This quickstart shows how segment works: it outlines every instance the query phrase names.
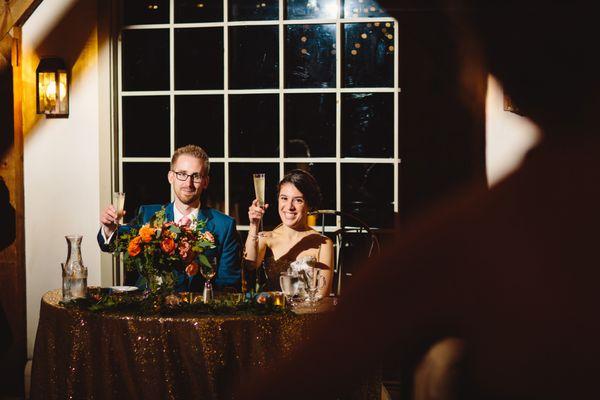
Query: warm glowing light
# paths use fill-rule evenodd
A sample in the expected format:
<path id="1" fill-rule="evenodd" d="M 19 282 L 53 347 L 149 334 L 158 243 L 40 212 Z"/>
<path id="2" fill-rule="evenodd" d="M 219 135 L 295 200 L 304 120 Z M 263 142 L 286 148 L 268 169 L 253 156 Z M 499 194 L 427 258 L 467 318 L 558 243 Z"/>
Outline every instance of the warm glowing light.
<path id="1" fill-rule="evenodd" d="M 307 49 L 303 49 L 305 48 L 301 49 L 301 53 L 304 55 L 308 54 L 308 53 Z"/>
<path id="2" fill-rule="evenodd" d="M 391 40 L 393 39 L 393 35 L 392 34 L 388 34 L 387 37 L 390 41 Z"/>
<path id="3" fill-rule="evenodd" d="M 380 23 L 379 22 L 375 22 L 374 25 L 375 27 L 379 27 L 380 25 Z"/>
<path id="4" fill-rule="evenodd" d="M 197 8 L 203 8 L 204 6 L 204 4 L 202 3 L 198 3 L 197 6 Z"/>
<path id="5" fill-rule="evenodd" d="M 388 22 L 384 25 L 387 27 L 391 27 L 391 23 Z"/>
<path id="6" fill-rule="evenodd" d="M 353 49 L 351 52 L 352 55 L 357 55 L 358 52 L 356 52 L 358 51 Z"/>
<path id="7" fill-rule="evenodd" d="M 41 60 L 36 70 L 37 92 L 37 113 L 49 116 L 60 116 L 64 117 L 68 116 L 69 111 L 68 98 L 68 80 L 67 71 L 63 61 L 57 58 L 46 58 Z"/>
<path id="8" fill-rule="evenodd" d="M 361 44 L 359 43 L 354 43 L 354 47 L 357 49 L 359 49 L 361 46 Z"/>
<path id="9" fill-rule="evenodd" d="M 389 46 L 388 48 L 390 52 L 393 52 L 394 50 L 394 46 Z"/>
<path id="10" fill-rule="evenodd" d="M 362 39 L 366 39 L 367 38 L 367 34 L 366 33 L 362 33 L 361 36 Z"/>
<path id="11" fill-rule="evenodd" d="M 306 36 L 302 36 L 300 40 L 302 41 L 300 42 L 304 42 L 303 43 L 307 41 L 307 37 Z"/>

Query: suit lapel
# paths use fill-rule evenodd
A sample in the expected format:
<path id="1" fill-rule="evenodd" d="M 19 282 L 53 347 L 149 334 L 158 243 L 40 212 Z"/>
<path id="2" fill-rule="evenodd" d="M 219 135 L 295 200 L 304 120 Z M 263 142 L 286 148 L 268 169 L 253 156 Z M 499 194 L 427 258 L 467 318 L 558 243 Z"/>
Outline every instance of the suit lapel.
<path id="1" fill-rule="evenodd" d="M 168 204 L 165 209 L 165 217 L 167 222 L 172 221 L 174 221 L 174 209 L 173 211 L 174 203 L 172 202 Z"/>
<path id="2" fill-rule="evenodd" d="M 208 208 L 200 208 L 198 214 L 198 219 L 200 220 L 204 220 L 208 223 L 212 218 L 212 214 Z"/>

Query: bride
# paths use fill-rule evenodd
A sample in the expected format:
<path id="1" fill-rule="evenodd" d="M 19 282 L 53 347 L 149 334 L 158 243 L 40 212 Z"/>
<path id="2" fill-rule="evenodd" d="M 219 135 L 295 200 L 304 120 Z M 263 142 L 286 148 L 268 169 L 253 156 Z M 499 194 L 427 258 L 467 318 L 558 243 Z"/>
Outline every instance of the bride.
<path id="1" fill-rule="evenodd" d="M 331 239 L 318 233 L 308 225 L 308 212 L 317 208 L 319 204 L 321 196 L 320 190 L 314 177 L 308 172 L 297 169 L 291 171 L 285 175 L 278 185 L 278 208 L 281 224 L 272 231 L 259 234 L 259 224 L 269 204 L 259 207 L 256 199 L 251 203 L 248 214 L 250 222 L 248 235 L 245 245 L 245 251 L 244 262 L 251 268 L 256 268 L 264 259 L 268 286 L 268 290 L 279 290 L 279 274 L 291 268 L 298 271 L 311 267 L 322 269 L 321 273 L 325 278 L 325 284 L 319 287 L 318 296 L 326 296 L 331 292 L 333 261 L 333 243 Z"/>

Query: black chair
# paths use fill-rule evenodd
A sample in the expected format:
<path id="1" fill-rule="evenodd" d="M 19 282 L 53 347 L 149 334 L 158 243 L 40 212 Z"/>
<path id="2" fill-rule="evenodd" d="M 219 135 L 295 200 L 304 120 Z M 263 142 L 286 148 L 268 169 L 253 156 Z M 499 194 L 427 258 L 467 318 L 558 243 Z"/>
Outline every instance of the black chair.
<path id="1" fill-rule="evenodd" d="M 322 234 L 330 236 L 334 243 L 334 280 L 332 290 L 335 295 L 340 295 L 342 287 L 352 275 L 355 270 L 363 265 L 367 260 L 380 254 L 380 244 L 373 230 L 363 221 L 359 218 L 351 214 L 345 212 L 333 210 L 317 210 L 308 214 L 310 215 L 317 216 L 318 227 L 320 225 Z M 327 216 L 333 216 L 339 220 L 340 224 L 334 223 L 327 221 Z M 335 230 L 327 232 L 326 228 L 327 224 L 336 226 Z M 320 223 L 318 220 L 320 216 Z"/>

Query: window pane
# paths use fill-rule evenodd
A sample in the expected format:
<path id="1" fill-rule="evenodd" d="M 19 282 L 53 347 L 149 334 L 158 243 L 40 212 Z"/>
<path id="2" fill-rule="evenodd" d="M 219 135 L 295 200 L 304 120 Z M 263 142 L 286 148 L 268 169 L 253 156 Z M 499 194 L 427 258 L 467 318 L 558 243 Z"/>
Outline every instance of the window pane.
<path id="1" fill-rule="evenodd" d="M 341 135 L 342 157 L 393 157 L 393 93 L 354 93 L 352 94 L 342 94 L 342 130 Z"/>
<path id="2" fill-rule="evenodd" d="M 394 53 L 393 40 L 394 30 L 392 22 L 376 22 L 370 23 L 344 24 L 344 83 L 346 87 L 393 87 L 393 71 Z"/>
<path id="3" fill-rule="evenodd" d="M 335 157 L 336 149 L 335 132 L 335 126 L 336 98 L 334 94 L 285 94 L 285 157 Z"/>
<path id="4" fill-rule="evenodd" d="M 278 95 L 272 94 L 265 95 L 229 95 L 229 152 L 231 157 L 279 157 L 279 130 Z"/>
<path id="5" fill-rule="evenodd" d="M 170 71 L 169 60 L 169 33 L 168 29 L 143 29 L 141 30 L 126 30 L 122 31 L 122 87 L 124 91 L 147 90 L 169 90 L 169 75 Z"/>
<path id="6" fill-rule="evenodd" d="M 229 0 L 229 20 L 234 21 L 247 20 L 245 21 L 268 20 L 274 20 L 278 19 L 279 9 L 278 0 Z"/>
<path id="7" fill-rule="evenodd" d="M 212 22 L 223 21 L 223 0 L 175 0 L 174 6 L 175 16 L 175 23 Z"/>
<path id="8" fill-rule="evenodd" d="M 148 96 L 140 97 L 126 96 L 122 98 L 123 117 L 123 156 L 128 157 L 170 157 L 170 123 L 169 121 L 170 115 L 169 96 Z"/>
<path id="9" fill-rule="evenodd" d="M 224 197 L 224 163 L 216 163 L 210 162 L 210 180 L 209 185 L 202 195 L 202 203 L 210 207 L 218 210 L 224 212 L 225 208 Z"/>
<path id="10" fill-rule="evenodd" d="M 223 89 L 223 33 L 222 28 L 192 28 L 188 29 L 175 29 L 175 85 L 177 90 L 210 89 Z"/>
<path id="11" fill-rule="evenodd" d="M 315 208 L 321 209 L 336 210 L 336 171 L 334 163 L 285 163 L 285 173 L 286 173 L 294 169 L 301 169 L 309 172 L 314 176 L 318 183 L 322 196 L 322 203 Z M 327 215 L 325 218 L 325 224 L 331 226 L 336 226 L 336 221 L 335 216 Z M 320 217 L 316 224 L 322 224 Z"/>
<path id="12" fill-rule="evenodd" d="M 377 1 L 373 0 L 344 0 L 344 18 L 371 17 L 388 17 L 389 15 L 382 6 L 379 5 Z"/>
<path id="13" fill-rule="evenodd" d="M 127 213 L 125 219 L 127 222 L 136 216 L 136 212 L 139 206 L 146 204 L 166 204 L 170 202 L 170 186 L 167 179 L 167 175 L 169 170 L 169 163 L 154 163 L 145 162 L 141 163 L 123 163 L 123 189 L 126 194 L 125 209 Z"/>
<path id="14" fill-rule="evenodd" d="M 336 0 L 287 0 L 287 19 L 305 19 L 328 18 L 336 18 L 337 4 Z"/>
<path id="15" fill-rule="evenodd" d="M 285 58 L 286 56 L 286 87 L 294 88 L 315 87 L 335 87 L 335 45 L 336 38 L 334 23 L 325 25 L 287 25 Z"/>
<path id="16" fill-rule="evenodd" d="M 180 147 L 189 144 L 195 144 L 200 146 L 206 150 L 210 157 L 224 157 L 224 108 L 222 95 L 179 95 L 175 97 L 175 147 Z"/>
<path id="17" fill-rule="evenodd" d="M 231 89 L 272 88 L 278 88 L 278 26 L 243 26 L 243 27 L 229 27 L 229 85 Z"/>
<path id="18" fill-rule="evenodd" d="M 150 24 L 169 23 L 169 0 L 154 0 L 150 1 L 146 0 L 122 0 L 123 10 L 123 21 L 124 25 L 144 24 Z"/>
<path id="19" fill-rule="evenodd" d="M 236 219 L 238 224 L 249 225 L 248 212 L 248 208 L 255 197 L 252 174 L 257 173 L 265 173 L 265 202 L 270 205 L 264 217 L 263 221 L 265 230 L 271 230 L 280 223 L 277 208 L 277 185 L 279 181 L 279 164 L 275 163 L 231 163 L 229 166 L 229 191 L 230 197 L 229 201 L 230 211 L 229 215 Z"/>
<path id="20" fill-rule="evenodd" d="M 394 196 L 393 191 L 393 164 L 342 164 L 341 176 L 342 182 L 342 211 L 351 213 L 362 219 L 371 227 L 392 227 L 394 222 L 393 207 L 393 200 Z"/>

